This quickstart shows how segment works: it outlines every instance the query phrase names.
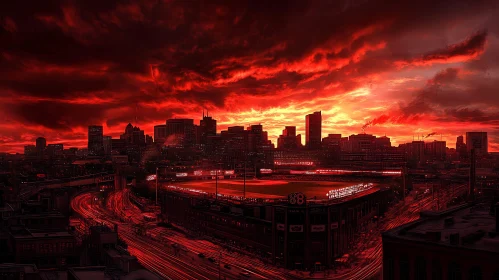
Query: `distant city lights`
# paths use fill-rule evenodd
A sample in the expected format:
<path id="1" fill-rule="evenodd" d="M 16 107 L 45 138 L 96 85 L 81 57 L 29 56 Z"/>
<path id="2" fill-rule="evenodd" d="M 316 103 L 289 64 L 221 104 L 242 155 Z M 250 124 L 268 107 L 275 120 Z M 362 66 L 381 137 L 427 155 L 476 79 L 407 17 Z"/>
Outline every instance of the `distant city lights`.
<path id="1" fill-rule="evenodd" d="M 207 194 L 209 193 L 200 190 L 189 188 L 180 187 L 172 185 L 169 185 L 166 187 L 177 191 L 185 192 L 189 192 L 201 194 Z"/>
<path id="2" fill-rule="evenodd" d="M 326 195 L 330 200 L 335 199 L 346 197 L 366 190 L 370 189 L 375 185 L 372 183 L 362 183 L 360 184 L 354 185 L 338 189 L 332 190 L 329 191 Z"/>
<path id="3" fill-rule="evenodd" d="M 156 178 L 156 174 L 151 174 L 153 175 L 148 175 L 146 178 L 147 181 L 151 181 L 156 180 L 157 176 Z"/>
<path id="4" fill-rule="evenodd" d="M 314 162 L 312 161 L 299 161 L 291 162 L 275 161 L 274 164 L 277 165 L 287 165 L 291 166 L 295 165 L 302 166 L 310 166 L 314 165 Z"/>

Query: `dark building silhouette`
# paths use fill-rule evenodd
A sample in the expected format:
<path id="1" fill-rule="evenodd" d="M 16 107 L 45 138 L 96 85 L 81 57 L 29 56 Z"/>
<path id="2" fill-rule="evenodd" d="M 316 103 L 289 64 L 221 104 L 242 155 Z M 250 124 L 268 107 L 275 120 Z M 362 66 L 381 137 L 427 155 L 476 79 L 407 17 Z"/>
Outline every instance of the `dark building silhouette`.
<path id="1" fill-rule="evenodd" d="M 88 151 L 90 155 L 102 155 L 104 151 L 103 142 L 103 126 L 93 125 L 88 127 Z"/>
<path id="2" fill-rule="evenodd" d="M 169 146 L 186 147 L 193 145 L 195 140 L 194 127 L 193 119 L 169 119 L 166 124 L 167 126 L 167 137 L 165 145 Z"/>
<path id="3" fill-rule="evenodd" d="M 164 144 L 165 141 L 167 136 L 167 125 L 165 124 L 161 125 L 158 125 L 154 126 L 154 142 L 158 144 Z"/>
<path id="4" fill-rule="evenodd" d="M 37 149 L 35 145 L 28 145 L 24 146 L 24 155 L 27 157 L 35 157 L 37 154 Z"/>
<path id="5" fill-rule="evenodd" d="M 426 279 L 430 280 L 441 279 L 499 279 L 499 269 L 496 262 L 499 258 L 498 233 L 497 219 L 499 210 L 496 205 L 495 214 L 491 214 L 489 205 L 465 205 L 439 212 L 421 212 L 419 220 L 409 223 L 388 231 L 382 234 L 383 250 L 383 279 Z"/>
<path id="6" fill-rule="evenodd" d="M 63 144 L 48 144 L 46 148 L 46 154 L 50 157 L 59 157 L 63 155 L 63 152 L 64 148 Z"/>
<path id="7" fill-rule="evenodd" d="M 475 152 L 477 156 L 484 156 L 488 155 L 488 137 L 487 132 L 466 132 L 466 142 L 467 150 L 468 154 L 472 149 L 475 149 Z"/>
<path id="8" fill-rule="evenodd" d="M 217 121 L 210 116 L 206 115 L 206 117 L 203 113 L 203 118 L 200 122 L 199 129 L 200 134 L 199 137 L 200 144 L 206 145 L 208 137 L 216 135 L 217 131 Z"/>
<path id="9" fill-rule="evenodd" d="M 460 159 L 467 158 L 467 146 L 464 142 L 464 138 L 461 134 L 461 136 L 458 136 L 456 142 L 456 151 Z"/>
<path id="10" fill-rule="evenodd" d="M 279 136 L 277 145 L 278 149 L 291 150 L 297 149 L 301 144 L 301 141 L 298 140 L 296 133 L 296 127 L 294 126 L 286 126 L 282 133 L 283 134 Z"/>
<path id="11" fill-rule="evenodd" d="M 46 139 L 43 137 L 38 137 L 36 140 L 36 148 L 37 154 L 40 158 L 41 157 L 44 155 L 46 147 Z"/>
<path id="12" fill-rule="evenodd" d="M 436 160 L 445 160 L 446 158 L 446 153 L 447 149 L 446 145 L 446 141 L 439 141 L 435 140 L 435 141 L 427 143 L 425 143 L 425 154 L 429 159 Z"/>
<path id="13" fill-rule="evenodd" d="M 110 136 L 103 136 L 103 146 L 104 154 L 106 155 L 110 155 L 112 151 L 112 137 Z"/>
<path id="14" fill-rule="evenodd" d="M 322 135 L 321 132 L 322 118 L 320 110 L 319 112 L 315 112 L 306 116 L 306 147 L 309 149 L 319 149 L 321 146 Z"/>

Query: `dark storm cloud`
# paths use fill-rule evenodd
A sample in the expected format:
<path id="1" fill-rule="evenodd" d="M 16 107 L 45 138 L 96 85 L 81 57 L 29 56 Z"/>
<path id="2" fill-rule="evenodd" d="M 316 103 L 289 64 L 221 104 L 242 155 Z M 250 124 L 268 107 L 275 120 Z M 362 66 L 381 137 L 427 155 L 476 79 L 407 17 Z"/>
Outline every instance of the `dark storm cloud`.
<path id="1" fill-rule="evenodd" d="M 434 78 L 429 81 L 431 83 L 438 84 L 445 83 L 443 84 L 449 83 L 453 81 L 457 78 L 458 72 L 459 74 L 460 69 L 456 68 L 448 68 L 446 69 L 441 71 L 434 76 Z"/>
<path id="2" fill-rule="evenodd" d="M 30 102 L 28 103 L 21 103 L 13 105 L 5 109 L 9 113 L 16 116 L 24 123 L 32 125 L 40 125 L 46 128 L 55 130 L 70 131 L 74 128 L 80 126 L 85 126 L 101 122 L 104 114 L 104 107 L 98 104 L 92 105 L 70 104 L 66 104 L 54 102 Z"/>
<path id="3" fill-rule="evenodd" d="M 281 106 L 277 103 L 308 101 L 317 97 L 341 94 L 365 85 L 369 76 L 392 70 L 398 61 L 414 65 L 438 60 L 442 62 L 451 61 L 457 57 L 476 58 L 486 49 L 489 34 L 484 31 L 469 30 L 458 40 L 445 47 L 434 42 L 428 48 L 414 51 L 409 43 L 421 41 L 420 34 L 439 32 L 468 17 L 477 17 L 495 7 L 496 1 L 397 1 L 393 0 L 343 1 L 172 1 L 33 1 L 28 5 L 20 1 L 4 1 L 0 6 L 0 97 L 17 96 L 19 100 L 12 99 L 9 106 L 3 105 L 13 119 L 60 131 L 93 123 L 106 123 L 112 126 L 129 121 L 137 105 L 141 111 L 139 121 L 148 122 L 178 114 L 188 114 L 191 108 L 214 107 L 229 113 L 235 108 L 225 108 L 228 97 L 244 95 L 267 97 L 284 91 L 303 90 L 306 94 L 284 93 L 289 99 L 278 97 L 262 106 Z M 454 91 L 456 104 L 446 104 L 439 98 L 453 92 L 444 85 L 459 79 L 458 72 L 451 69 L 434 77 L 433 82 L 440 85 L 440 95 L 431 94 L 438 89 L 427 87 L 414 98 L 401 98 L 398 110 L 405 111 L 404 117 L 389 116 L 396 121 L 413 120 L 421 114 L 431 112 L 435 106 L 459 105 L 469 99 L 468 94 Z M 490 92 L 494 84 L 483 83 L 472 86 Z M 171 102 L 171 106 L 154 108 L 144 104 Z M 401 37 L 409 37 L 407 45 L 393 43 Z M 33 97 L 49 99 L 54 102 L 33 102 Z M 339 84 L 331 90 L 322 90 L 333 84 Z M 252 106 L 241 99 L 239 105 Z M 188 109 L 184 107 L 186 103 L 195 103 Z M 93 104 L 104 99 L 105 103 Z"/>
<path id="4" fill-rule="evenodd" d="M 487 31 L 481 31 L 462 42 L 454 45 L 448 46 L 447 48 L 439 50 L 425 54 L 422 58 L 423 61 L 446 60 L 453 57 L 466 56 L 472 56 L 484 50 L 485 45 L 487 37 Z"/>

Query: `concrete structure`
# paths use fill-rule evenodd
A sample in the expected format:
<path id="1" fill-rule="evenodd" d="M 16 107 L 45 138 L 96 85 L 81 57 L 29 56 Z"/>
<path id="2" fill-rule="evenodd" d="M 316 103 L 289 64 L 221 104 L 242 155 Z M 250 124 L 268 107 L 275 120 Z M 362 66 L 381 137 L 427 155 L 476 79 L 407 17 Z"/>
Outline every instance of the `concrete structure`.
<path id="1" fill-rule="evenodd" d="M 48 144 L 46 148 L 46 154 L 50 157 L 59 157 L 63 156 L 64 147 L 63 144 Z"/>
<path id="2" fill-rule="evenodd" d="M 466 142 L 467 152 L 470 153 L 471 149 L 475 149 L 476 155 L 479 157 L 488 155 L 488 137 L 487 132 L 466 132 Z"/>
<path id="3" fill-rule="evenodd" d="M 154 126 L 154 142 L 158 144 L 164 144 L 165 141 L 167 136 L 167 125 L 165 124 L 163 125 L 158 125 Z"/>
<path id="4" fill-rule="evenodd" d="M 203 113 L 203 118 L 200 122 L 199 128 L 200 132 L 199 139 L 200 144 L 206 145 L 208 137 L 211 136 L 215 136 L 217 133 L 217 121 L 210 116 L 206 115 L 206 117 Z"/>
<path id="5" fill-rule="evenodd" d="M 278 139 L 277 148 L 283 150 L 296 150 L 301 144 L 298 139 L 296 133 L 296 127 L 294 126 L 286 126 L 284 130 L 282 131 L 282 135 L 280 135 Z"/>
<path id="6" fill-rule="evenodd" d="M 220 199 L 216 200 L 192 193 L 176 191 L 166 191 L 162 197 L 162 216 L 164 220 L 188 227 L 197 232 L 215 237 L 235 245 L 241 246 L 266 258 L 273 263 L 292 269 L 309 269 L 320 270 L 331 266 L 334 260 L 347 252 L 354 239 L 355 233 L 366 227 L 380 215 L 386 211 L 390 192 L 379 188 L 373 188 L 344 198 L 328 201 L 308 200 L 301 194 L 292 194 L 288 201 L 282 200 L 255 199 L 242 204 L 238 201 L 224 200 Z"/>
<path id="7" fill-rule="evenodd" d="M 44 155 L 46 147 L 46 139 L 43 137 L 38 137 L 36 140 L 36 146 L 37 154 L 40 158 L 41 157 Z"/>
<path id="8" fill-rule="evenodd" d="M 317 112 L 315 112 L 312 114 L 306 115 L 306 147 L 309 149 L 320 149 L 321 145 L 322 135 L 322 120 L 321 111 Z"/>
<path id="9" fill-rule="evenodd" d="M 90 155 L 92 155 L 96 156 L 101 155 L 104 153 L 103 140 L 103 127 L 98 125 L 93 125 L 88 127 L 88 150 Z"/>
<path id="10" fill-rule="evenodd" d="M 195 140 L 193 119 L 170 119 L 166 121 L 167 131 L 167 138 L 165 144 L 166 146 L 187 147 L 191 146 Z"/>
<path id="11" fill-rule="evenodd" d="M 383 279 L 495 279 L 499 279 L 499 268 L 497 264 L 499 257 L 499 230 L 498 226 L 499 206 L 495 205 L 495 217 L 490 214 L 490 205 L 464 205 L 441 212 L 422 212 L 420 219 L 389 231 L 382 234 L 383 244 Z"/>
<path id="12" fill-rule="evenodd" d="M 60 231 L 56 232 L 44 230 L 40 231 L 29 230 L 23 227 L 19 228 L 11 228 L 10 232 L 11 240 L 11 250 L 13 254 L 15 263 L 24 263 L 35 264 L 40 268 L 59 268 L 79 264 L 79 250 L 76 246 L 76 237 L 66 231 Z"/>
<path id="13" fill-rule="evenodd" d="M 107 156 L 111 155 L 112 149 L 112 137 L 110 136 L 103 136 L 103 146 L 104 154 Z"/>
<path id="14" fill-rule="evenodd" d="M 22 264 L 4 263 L 0 265 L 0 279 L 12 279 L 33 280 L 40 280 L 39 269 L 33 264 Z"/>

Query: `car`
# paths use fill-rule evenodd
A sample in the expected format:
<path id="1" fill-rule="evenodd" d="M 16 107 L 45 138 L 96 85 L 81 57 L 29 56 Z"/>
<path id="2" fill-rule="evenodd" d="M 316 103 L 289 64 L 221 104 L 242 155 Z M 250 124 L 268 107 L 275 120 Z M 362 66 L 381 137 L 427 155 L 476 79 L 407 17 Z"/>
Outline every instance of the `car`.
<path id="1" fill-rule="evenodd" d="M 205 255 L 203 253 L 199 253 L 198 256 L 200 258 L 205 258 Z"/>
<path id="2" fill-rule="evenodd" d="M 228 264 L 225 264 L 224 267 L 225 268 L 230 270 L 231 268 L 232 267 Z"/>
<path id="3" fill-rule="evenodd" d="M 248 278 L 252 275 L 248 272 L 241 272 L 240 275 L 245 277 Z"/>

